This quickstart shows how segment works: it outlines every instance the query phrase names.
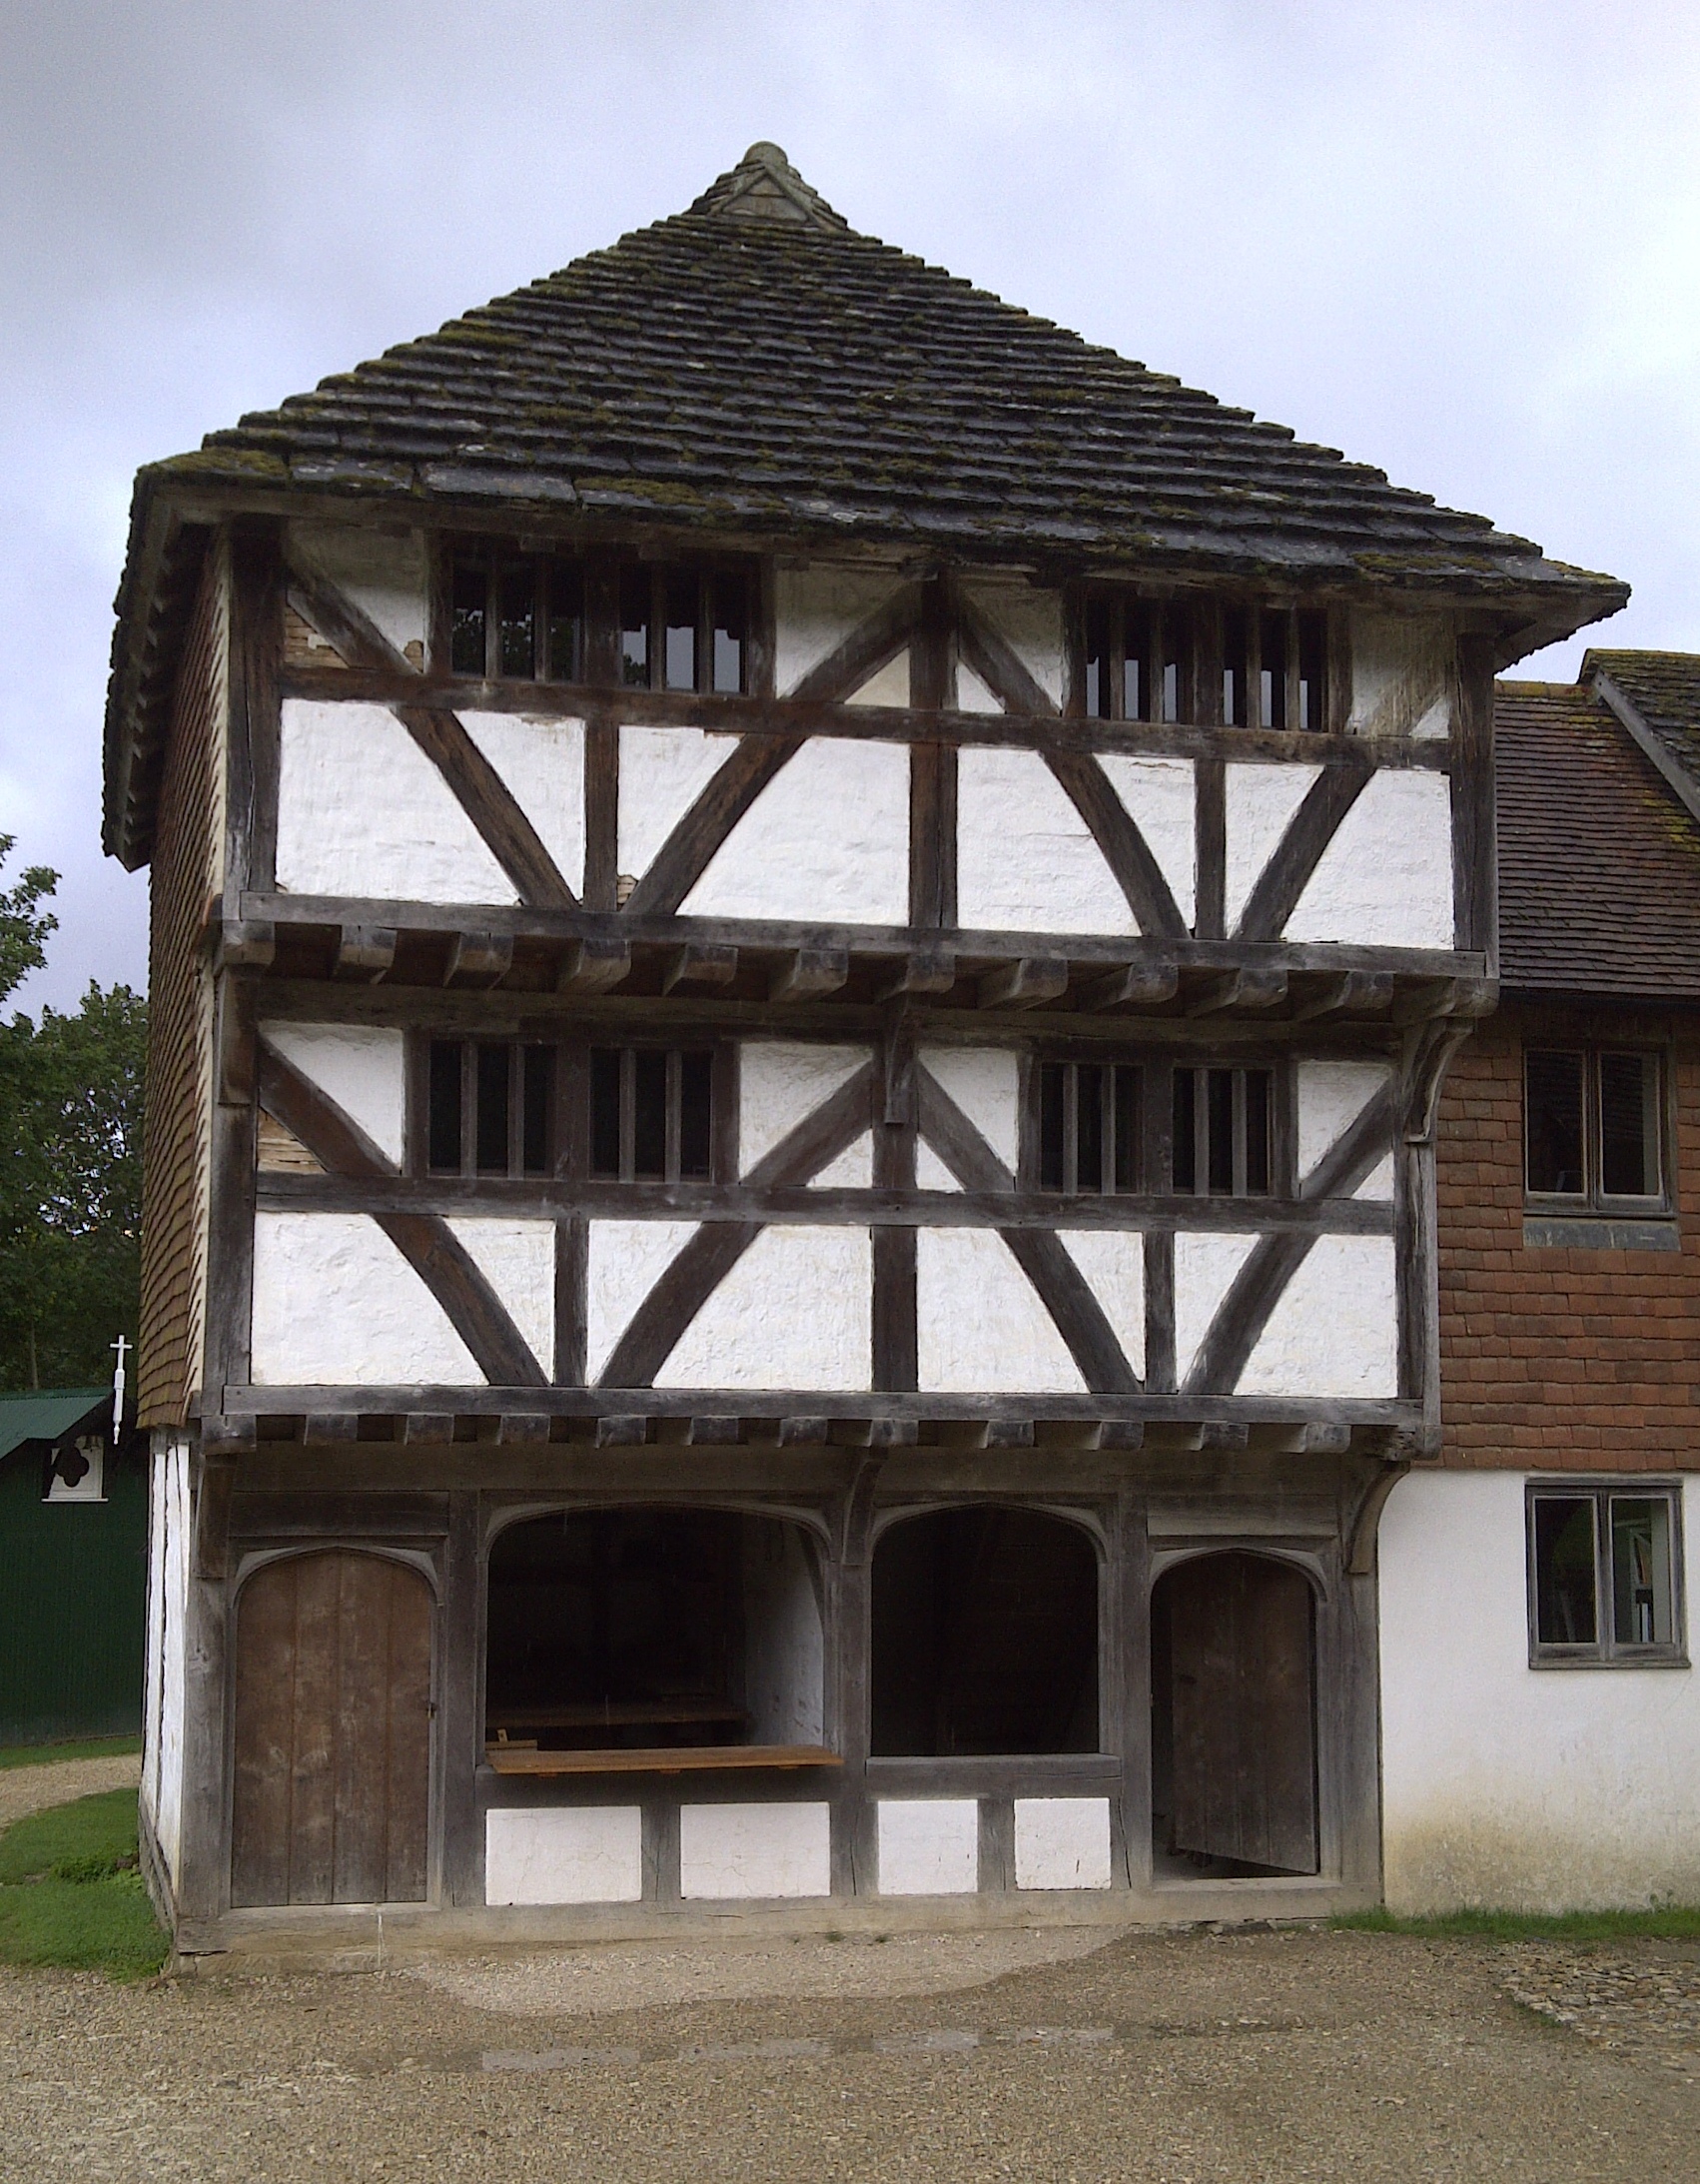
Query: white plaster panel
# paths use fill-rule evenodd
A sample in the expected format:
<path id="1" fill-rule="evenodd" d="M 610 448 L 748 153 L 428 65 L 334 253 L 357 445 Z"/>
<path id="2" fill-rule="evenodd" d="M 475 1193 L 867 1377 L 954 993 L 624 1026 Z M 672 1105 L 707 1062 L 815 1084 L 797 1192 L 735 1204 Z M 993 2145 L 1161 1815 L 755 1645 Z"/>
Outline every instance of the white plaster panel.
<path id="1" fill-rule="evenodd" d="M 813 1178 L 811 1188 L 871 1189 L 873 1184 L 873 1146 L 871 1133 L 864 1133 Z"/>
<path id="2" fill-rule="evenodd" d="M 399 1030 L 374 1026 L 317 1025 L 264 1021 L 258 1028 L 264 1041 L 334 1102 L 396 1168 L 401 1168 L 405 1147 L 405 1035 Z"/>
<path id="3" fill-rule="evenodd" d="M 1234 932 L 1256 883 L 1309 789 L 1323 770 L 1317 765 L 1274 761 L 1268 764 L 1230 763 L 1225 768 L 1225 919 L 1228 932 Z"/>
<path id="4" fill-rule="evenodd" d="M 1175 1245 L 1175 1298 L 1177 1375 L 1181 1386 L 1186 1383 L 1209 1328 L 1232 1283 L 1256 1243 L 1256 1237 L 1245 1233 L 1178 1233 Z"/>
<path id="5" fill-rule="evenodd" d="M 150 1483 L 150 1542 L 149 1642 L 144 1721 L 145 1738 L 140 1795 L 153 1826 L 155 1838 L 174 1886 L 180 1875 L 184 1777 L 184 1737 L 187 1664 L 187 1622 L 191 1512 L 188 1444 L 180 1437 L 159 1435 L 154 1439 Z"/>
<path id="6" fill-rule="evenodd" d="M 1236 1389 L 1240 1395 L 1371 1399 L 1397 1396 L 1396 1271 L 1392 1238 L 1373 1236 L 1323 1236 L 1313 1243 L 1274 1308 Z"/>
<path id="7" fill-rule="evenodd" d="M 583 794 L 584 773 L 582 720 L 471 710 L 458 714 L 468 734 L 514 797 L 564 879 L 575 893 L 582 893 L 585 846 Z"/>
<path id="8" fill-rule="evenodd" d="M 917 1058 L 974 1126 L 1013 1177 L 1019 1157 L 1019 1059 L 1014 1051 L 988 1047 L 921 1047 Z"/>
<path id="9" fill-rule="evenodd" d="M 856 687 L 846 700 L 851 705 L 906 708 L 911 701 L 911 666 L 909 649 L 905 647 L 881 668 Z"/>
<path id="10" fill-rule="evenodd" d="M 1532 1669 L 1528 1666 L 1524 1474 L 1506 1469 L 1414 1473 L 1397 1484 L 1381 1518 L 1378 1544 L 1384 1880 L 1387 1903 L 1397 1913 L 1422 1914 L 1475 1905 L 1536 1913 L 1700 1900 L 1700 1677 L 1682 1668 Z M 1683 1493 L 1686 1572 L 1700 1568 L 1700 1498 L 1689 1480 Z"/>
<path id="11" fill-rule="evenodd" d="M 555 1224 L 547 1220 L 452 1217 L 446 1223 L 490 1285 L 547 1379 L 553 1378 L 554 1324 Z"/>
<path id="12" fill-rule="evenodd" d="M 290 549 L 352 598 L 397 649 L 423 667 L 428 629 L 428 555 L 421 533 L 383 534 L 364 524 L 297 522 L 290 526 Z"/>
<path id="13" fill-rule="evenodd" d="M 807 673 L 820 664 L 857 626 L 877 612 L 895 592 L 900 578 L 889 566 L 817 563 L 799 568 L 778 568 L 775 581 L 775 687 L 781 696 L 790 694 Z"/>
<path id="14" fill-rule="evenodd" d="M 883 1895 L 933 1895 L 977 1892 L 979 1882 L 979 1807 L 976 1799 L 881 1799 L 877 1803 L 877 1846 L 878 1892 Z"/>
<path id="15" fill-rule="evenodd" d="M 1322 941 L 1449 950 L 1454 944 L 1450 787 L 1447 775 L 1421 769 L 1379 769 L 1349 810 L 1321 856 L 1283 931 L 1291 942 Z"/>
<path id="16" fill-rule="evenodd" d="M 361 1214 L 263 1212 L 256 1214 L 252 1318 L 253 1378 L 257 1384 L 346 1385 L 360 1384 L 483 1385 L 483 1376 L 429 1290 L 372 1218 Z"/>
<path id="17" fill-rule="evenodd" d="M 1015 1855 L 1017 1888 L 1030 1890 L 1105 1889 L 1112 1885 L 1112 1849 L 1109 1799 L 1105 1798 L 1036 1797 L 1015 1799 Z"/>
<path id="18" fill-rule="evenodd" d="M 963 590 L 1016 653 L 1029 672 L 1060 709 L 1063 702 L 1064 673 L 1063 611 L 1060 593 L 1036 587 L 1022 580 L 968 579 Z"/>
<path id="19" fill-rule="evenodd" d="M 956 671 L 956 687 L 955 708 L 961 712 L 979 714 L 999 714 L 1006 709 L 987 683 L 965 662 L 959 662 Z"/>
<path id="20" fill-rule="evenodd" d="M 871 1050 L 866 1047 L 783 1041 L 746 1041 L 739 1049 L 739 1172 L 744 1175 L 870 1060 Z"/>
<path id="21" fill-rule="evenodd" d="M 917 1234 L 917 1278 L 919 1378 L 921 1389 L 958 1393 L 1082 1393 L 1086 1384 L 1053 1320 L 1004 1241 L 995 1231 L 966 1228 L 921 1228 Z"/>
<path id="22" fill-rule="evenodd" d="M 1131 934 L 1139 931 L 1131 909 L 1080 814 L 1039 755 L 1029 750 L 967 747 L 959 753 L 959 920 L 966 929 Z"/>
<path id="23" fill-rule="evenodd" d="M 916 1168 L 918 1189 L 960 1192 L 961 1185 L 939 1157 L 924 1140 L 916 1139 Z"/>
<path id="24" fill-rule="evenodd" d="M 1452 707 L 1449 695 L 1443 695 L 1433 701 L 1415 722 L 1410 731 L 1413 738 L 1420 740 L 1444 740 L 1450 735 L 1452 722 Z"/>
<path id="25" fill-rule="evenodd" d="M 642 1893 L 641 1809 L 637 1805 L 534 1808 L 492 1808 L 486 1813 L 485 1900 L 488 1905 L 534 1905 L 640 1901 Z"/>
<path id="26" fill-rule="evenodd" d="M 656 1377 L 656 1386 L 765 1391 L 800 1389 L 849 1392 L 869 1389 L 872 1381 L 871 1293 L 872 1265 L 871 1237 L 866 1229 L 774 1224 L 764 1228 L 703 1305 Z"/>
<path id="27" fill-rule="evenodd" d="M 830 1807 L 824 1802 L 685 1804 L 680 1809 L 680 1887 L 684 1899 L 760 1899 L 830 1895 Z"/>
<path id="28" fill-rule="evenodd" d="M 1446 735 L 1450 726 L 1448 688 L 1455 641 L 1449 624 L 1437 617 L 1421 620 L 1360 610 L 1351 616 L 1351 701 L 1347 723 L 1348 733 Z"/>
<path id="29" fill-rule="evenodd" d="M 638 878 L 646 870 L 674 827 L 729 756 L 734 740 L 690 727 L 621 726 L 620 733 L 616 864 L 618 872 Z"/>
<path id="30" fill-rule="evenodd" d="M 1300 1184 L 1307 1181 L 1320 1161 L 1390 1079 L 1390 1070 L 1383 1063 L 1328 1059 L 1298 1062 L 1296 1073 L 1297 1162 Z M 1391 1196 L 1391 1160 L 1382 1163 L 1355 1196 Z M 1368 1182 L 1378 1182 L 1385 1170 L 1386 1188 L 1370 1192 Z"/>
<path id="31" fill-rule="evenodd" d="M 513 905 L 518 895 L 435 767 L 387 707 L 355 701 L 311 701 L 286 697 L 282 709 L 277 860 L 278 887 L 293 893 Z"/>
<path id="32" fill-rule="evenodd" d="M 698 1224 L 676 1221 L 592 1221 L 589 1225 L 586 1274 L 587 1376 L 593 1384 L 600 1376 L 619 1338 L 659 1277 L 695 1231 Z"/>
<path id="33" fill-rule="evenodd" d="M 1060 1241 L 1085 1278 L 1111 1326 L 1134 1372 L 1143 1378 L 1145 1370 L 1144 1236 L 1142 1232 L 1078 1230 L 1058 1230 Z"/>
<path id="34" fill-rule="evenodd" d="M 817 736 L 806 741 L 740 818 L 680 907 L 685 915 L 900 926 L 907 922 L 909 883 L 909 751 L 901 744 Z"/>
<path id="35" fill-rule="evenodd" d="M 1142 758 L 1104 752 L 1099 761 L 1131 818 L 1135 821 L 1171 889 L 1186 926 L 1191 929 L 1196 919 L 1196 802 L 1193 762 L 1170 758 Z"/>

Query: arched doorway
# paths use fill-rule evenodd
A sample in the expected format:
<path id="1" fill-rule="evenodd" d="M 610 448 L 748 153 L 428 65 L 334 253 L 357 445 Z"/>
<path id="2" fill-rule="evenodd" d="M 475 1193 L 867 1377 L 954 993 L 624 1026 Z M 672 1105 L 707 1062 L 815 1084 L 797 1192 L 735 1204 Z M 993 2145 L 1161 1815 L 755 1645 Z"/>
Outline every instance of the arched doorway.
<path id="1" fill-rule="evenodd" d="M 1194 1557 L 1167 1571 L 1154 1589 L 1152 1607 L 1154 1848 L 1161 1869 L 1213 1876 L 1317 1870 L 1313 1597 L 1309 1583 L 1295 1567 L 1265 1556 L 1236 1551 Z"/>
<path id="2" fill-rule="evenodd" d="M 894 1522 L 877 1540 L 872 1573 L 871 1751 L 875 1756 L 1010 1755 L 1098 1751 L 1099 1745 L 1098 1638 L 1098 1558 L 1092 1539 L 1081 1527 L 1041 1512 L 994 1506 L 940 1510 Z"/>
<path id="3" fill-rule="evenodd" d="M 331 1550 L 287 1558 L 263 1567 L 242 1589 L 237 1611 L 232 1900 L 234 1906 L 424 1900 L 427 1881 L 432 1600 L 426 1580 L 412 1566 L 366 1554 Z"/>

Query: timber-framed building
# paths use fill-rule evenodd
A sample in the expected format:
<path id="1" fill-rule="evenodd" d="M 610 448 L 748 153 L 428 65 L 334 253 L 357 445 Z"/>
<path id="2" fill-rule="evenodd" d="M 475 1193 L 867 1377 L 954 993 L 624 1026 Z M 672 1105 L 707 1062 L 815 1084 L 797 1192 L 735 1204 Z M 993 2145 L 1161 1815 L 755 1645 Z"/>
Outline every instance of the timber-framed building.
<path id="1" fill-rule="evenodd" d="M 142 1405 L 156 1442 L 146 1857 L 186 1952 L 295 1929 L 612 1932 L 710 1913 L 796 1921 L 1288 1913 L 1373 1900 L 1380 1890 L 1374 1535 L 1389 1486 L 1439 1448 L 1433 1118 L 1448 1058 L 1496 996 L 1492 676 L 1622 602 L 1621 587 L 1039 321 L 852 230 L 762 145 L 686 211 L 140 475 L 108 712 L 107 847 L 154 877 Z"/>

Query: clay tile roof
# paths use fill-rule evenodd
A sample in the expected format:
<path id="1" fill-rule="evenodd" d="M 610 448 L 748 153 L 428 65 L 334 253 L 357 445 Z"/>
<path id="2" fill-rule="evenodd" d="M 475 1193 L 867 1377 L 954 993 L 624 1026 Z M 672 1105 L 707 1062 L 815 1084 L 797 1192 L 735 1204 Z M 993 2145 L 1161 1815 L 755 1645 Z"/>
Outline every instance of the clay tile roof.
<path id="1" fill-rule="evenodd" d="M 1700 828 L 1592 685 L 1500 681 L 1495 691 L 1501 977 L 1505 989 L 1647 998 L 1700 998 Z"/>
<path id="2" fill-rule="evenodd" d="M 1592 683 L 1602 677 L 1621 717 L 1630 711 L 1636 718 L 1627 722 L 1651 739 L 1656 764 L 1662 755 L 1674 763 L 1673 784 L 1693 808 L 1700 795 L 1700 654 L 1592 647 L 1585 654 L 1579 680 Z"/>

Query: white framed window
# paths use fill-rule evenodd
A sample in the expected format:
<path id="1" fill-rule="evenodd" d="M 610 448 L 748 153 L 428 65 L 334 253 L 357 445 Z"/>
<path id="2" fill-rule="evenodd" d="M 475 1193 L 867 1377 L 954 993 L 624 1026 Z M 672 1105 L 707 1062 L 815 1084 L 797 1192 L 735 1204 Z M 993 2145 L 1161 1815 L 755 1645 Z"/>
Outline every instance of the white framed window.
<path id="1" fill-rule="evenodd" d="M 49 1461 L 45 1501 L 55 1504 L 98 1504 L 104 1501 L 104 1438 L 96 1435 L 82 1437 L 54 1448 Z"/>

